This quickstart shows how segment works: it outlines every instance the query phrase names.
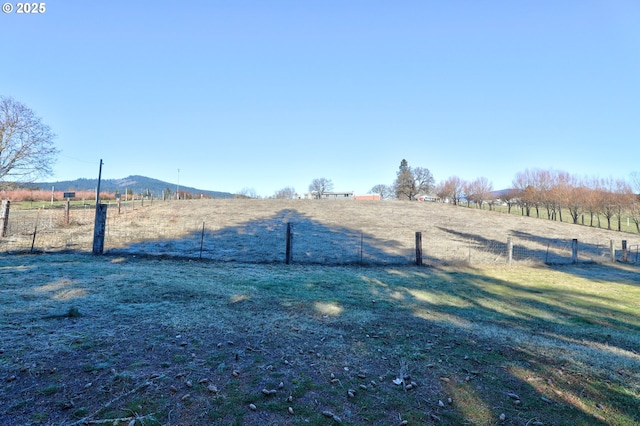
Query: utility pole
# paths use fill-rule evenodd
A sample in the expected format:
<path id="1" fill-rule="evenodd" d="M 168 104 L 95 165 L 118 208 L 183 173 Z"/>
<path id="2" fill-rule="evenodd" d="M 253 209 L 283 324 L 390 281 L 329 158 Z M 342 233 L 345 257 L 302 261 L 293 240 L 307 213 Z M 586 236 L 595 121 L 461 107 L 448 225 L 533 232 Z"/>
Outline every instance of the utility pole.
<path id="1" fill-rule="evenodd" d="M 96 193 L 96 209 L 97 211 L 98 207 L 100 199 L 100 194 L 101 178 L 101 174 L 103 162 L 101 158 L 99 168 L 99 173 L 97 186 Z"/>

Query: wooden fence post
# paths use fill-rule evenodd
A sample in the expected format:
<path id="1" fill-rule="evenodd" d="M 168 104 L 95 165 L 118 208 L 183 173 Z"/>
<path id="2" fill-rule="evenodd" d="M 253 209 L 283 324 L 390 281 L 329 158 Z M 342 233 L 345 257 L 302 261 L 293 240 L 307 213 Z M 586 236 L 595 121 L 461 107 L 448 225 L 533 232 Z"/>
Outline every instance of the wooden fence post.
<path id="1" fill-rule="evenodd" d="M 64 208 L 64 221 L 65 225 L 69 225 L 70 221 L 70 201 L 71 200 L 67 199 Z"/>
<path id="2" fill-rule="evenodd" d="M 622 262 L 625 262 L 625 264 L 628 260 L 627 240 L 622 240 Z"/>
<path id="3" fill-rule="evenodd" d="M 292 234 L 291 223 L 287 221 L 286 234 L 286 247 L 285 260 L 285 264 L 290 264 L 292 260 Z"/>
<path id="4" fill-rule="evenodd" d="M 513 244 L 512 237 L 508 237 L 507 242 L 507 262 L 510 266 L 512 264 L 513 260 Z"/>
<path id="5" fill-rule="evenodd" d="M 5 237 L 7 232 L 10 206 L 10 200 L 2 200 L 0 211 L 0 237 Z"/>
<path id="6" fill-rule="evenodd" d="M 415 235 L 415 239 L 416 261 L 416 265 L 418 266 L 422 266 L 423 262 L 422 257 L 422 233 L 420 232 L 416 232 Z"/>
<path id="7" fill-rule="evenodd" d="M 578 241 L 577 239 L 573 239 L 572 242 L 572 263 L 577 263 L 578 261 Z"/>
<path id="8" fill-rule="evenodd" d="M 104 248 L 105 233 L 106 229 L 107 208 L 107 204 L 98 204 L 96 207 L 96 212 L 94 226 L 94 231 L 92 253 L 95 255 L 99 255 L 103 254 Z"/>

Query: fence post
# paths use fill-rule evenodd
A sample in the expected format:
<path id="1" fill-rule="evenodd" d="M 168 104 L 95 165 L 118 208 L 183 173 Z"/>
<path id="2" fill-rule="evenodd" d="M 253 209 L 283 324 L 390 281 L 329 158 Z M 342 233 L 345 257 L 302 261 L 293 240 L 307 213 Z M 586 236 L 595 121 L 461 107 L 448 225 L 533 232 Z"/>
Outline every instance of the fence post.
<path id="1" fill-rule="evenodd" d="M 69 225 L 70 221 L 70 201 L 71 200 L 67 199 L 65 204 L 64 211 L 64 221 L 65 225 Z"/>
<path id="2" fill-rule="evenodd" d="M 98 204 L 96 207 L 96 212 L 94 226 L 93 247 L 91 252 L 95 255 L 99 255 L 103 254 L 104 248 L 105 232 L 106 228 L 107 208 L 107 204 Z"/>
<path id="3" fill-rule="evenodd" d="M 628 260 L 627 241 L 626 240 L 622 240 L 622 262 L 625 262 L 625 264 Z"/>
<path id="4" fill-rule="evenodd" d="M 286 247 L 285 260 L 285 264 L 290 264 L 292 260 L 292 240 L 291 223 L 287 221 L 286 234 Z"/>
<path id="5" fill-rule="evenodd" d="M 5 237 L 7 232 L 10 206 L 10 200 L 2 200 L 0 211 L 0 237 Z"/>
<path id="6" fill-rule="evenodd" d="M 577 263 L 578 261 L 578 241 L 577 239 L 573 239 L 572 242 L 572 263 Z"/>
<path id="7" fill-rule="evenodd" d="M 30 252 L 33 253 L 37 234 L 38 225 L 39 221 L 40 211 L 41 210 L 39 207 L 38 212 L 36 218 L 31 246 Z"/>
<path id="8" fill-rule="evenodd" d="M 422 257 L 422 232 L 416 232 L 415 235 L 415 239 L 416 261 L 416 265 L 418 266 L 422 266 L 423 262 Z"/>
<path id="9" fill-rule="evenodd" d="M 610 240 L 610 256 L 611 262 L 615 263 L 616 259 L 615 257 L 615 253 L 614 240 Z"/>
<path id="10" fill-rule="evenodd" d="M 508 259 L 507 263 L 510 265 L 512 264 L 513 260 L 513 244 L 512 237 L 508 237 L 507 242 L 507 259 Z"/>

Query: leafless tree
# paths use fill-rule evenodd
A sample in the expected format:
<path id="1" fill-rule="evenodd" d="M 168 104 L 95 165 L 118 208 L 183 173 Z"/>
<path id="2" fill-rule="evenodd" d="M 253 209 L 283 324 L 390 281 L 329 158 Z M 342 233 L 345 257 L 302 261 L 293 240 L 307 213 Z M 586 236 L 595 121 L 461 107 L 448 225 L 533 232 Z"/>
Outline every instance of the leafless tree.
<path id="1" fill-rule="evenodd" d="M 276 191 L 275 192 L 273 198 L 278 199 L 295 199 L 296 197 L 296 193 L 294 188 L 292 187 L 285 187 Z"/>
<path id="2" fill-rule="evenodd" d="M 460 204 L 460 200 L 464 194 L 464 181 L 457 176 L 452 176 L 445 181 L 439 184 L 436 189 L 436 194 L 440 199 L 445 200 L 449 200 L 449 202 L 456 205 Z"/>
<path id="3" fill-rule="evenodd" d="M 570 213 L 574 224 L 578 224 L 578 220 L 581 214 L 585 211 L 588 201 L 589 190 L 584 182 L 573 175 L 570 179 L 568 194 L 565 201 L 565 204 Z"/>
<path id="4" fill-rule="evenodd" d="M 467 193 L 466 196 L 468 202 L 473 202 L 477 204 L 478 208 L 482 208 L 483 204 L 488 201 L 491 201 L 492 197 L 493 185 L 486 177 L 480 177 L 469 183 L 466 188 Z"/>
<path id="5" fill-rule="evenodd" d="M 259 197 L 255 189 L 254 188 L 244 187 L 236 194 L 236 198 L 249 198 L 254 199 Z"/>
<path id="6" fill-rule="evenodd" d="M 614 204 L 617 210 L 616 214 L 617 220 L 617 227 L 618 231 L 622 231 L 622 218 L 623 212 L 630 210 L 634 204 L 635 198 L 631 184 L 622 179 L 615 180 Z"/>
<path id="7" fill-rule="evenodd" d="M 519 199 L 518 197 L 519 195 L 517 190 L 513 188 L 509 189 L 508 189 L 501 194 L 500 197 L 504 203 L 506 203 L 508 207 L 508 212 L 510 215 L 513 205 L 514 205 L 518 203 Z"/>
<path id="8" fill-rule="evenodd" d="M 333 188 L 333 184 L 330 179 L 322 178 L 315 178 L 309 186 L 309 190 L 314 196 L 314 198 L 319 199 L 326 193 L 331 191 Z"/>
<path id="9" fill-rule="evenodd" d="M 535 208 L 537 217 L 539 217 L 539 213 L 540 199 L 537 187 L 537 180 L 535 174 L 535 170 L 526 169 L 525 171 L 517 173 L 513 183 L 514 188 L 518 191 L 518 196 L 523 215 L 530 216 L 531 209 Z"/>
<path id="10" fill-rule="evenodd" d="M 371 188 L 372 189 L 368 192 L 372 194 L 379 194 L 381 199 L 387 199 L 391 197 L 393 193 L 393 191 L 391 187 L 387 185 L 383 184 L 378 184 Z"/>
<path id="11" fill-rule="evenodd" d="M 50 128 L 41 121 L 30 108 L 10 97 L 0 96 L 0 181 L 9 179 L 21 182 L 30 182 L 40 177 L 50 175 L 58 151 L 54 146 L 53 141 L 55 137 Z"/>

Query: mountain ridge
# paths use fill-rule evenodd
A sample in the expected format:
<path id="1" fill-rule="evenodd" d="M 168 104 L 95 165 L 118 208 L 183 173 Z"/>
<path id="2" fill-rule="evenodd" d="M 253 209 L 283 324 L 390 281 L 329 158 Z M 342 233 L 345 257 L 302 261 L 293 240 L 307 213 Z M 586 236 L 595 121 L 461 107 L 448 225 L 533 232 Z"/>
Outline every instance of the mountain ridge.
<path id="1" fill-rule="evenodd" d="M 101 192 L 116 192 L 123 193 L 128 190 L 132 190 L 134 194 L 140 194 L 148 191 L 161 198 L 161 194 L 168 190 L 175 195 L 176 184 L 163 181 L 156 179 L 138 175 L 131 175 L 124 178 L 116 179 L 102 179 L 100 188 Z M 38 182 L 31 185 L 34 187 L 44 190 L 49 190 L 53 187 L 58 190 L 69 191 L 95 191 L 98 183 L 98 179 L 79 178 L 74 180 L 50 182 Z M 180 192 L 190 193 L 196 196 L 204 195 L 214 198 L 233 198 L 234 194 L 228 192 L 198 189 L 193 187 L 179 185 Z"/>

